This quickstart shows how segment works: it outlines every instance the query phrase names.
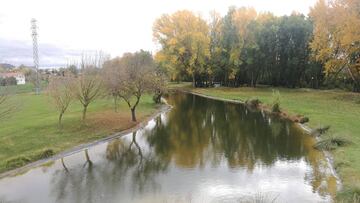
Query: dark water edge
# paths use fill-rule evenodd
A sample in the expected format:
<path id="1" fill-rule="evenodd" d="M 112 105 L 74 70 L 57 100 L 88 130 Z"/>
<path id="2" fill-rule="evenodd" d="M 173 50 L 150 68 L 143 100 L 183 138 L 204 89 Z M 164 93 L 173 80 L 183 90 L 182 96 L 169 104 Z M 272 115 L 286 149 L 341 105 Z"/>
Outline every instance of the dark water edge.
<path id="1" fill-rule="evenodd" d="M 150 121 L 145 128 L 110 141 L 89 148 L 87 153 L 83 151 L 49 163 L 14 177 L 8 177 L 0 180 L 0 202 L 104 202 L 235 202 L 259 200 L 281 202 L 330 202 L 336 191 L 336 179 L 332 174 L 325 158 L 322 153 L 313 149 L 314 139 L 307 135 L 293 123 L 275 118 L 260 112 L 253 112 L 241 105 L 212 100 L 189 94 L 178 93 L 170 96 L 167 101 L 175 107 L 169 112 L 164 113 Z"/>

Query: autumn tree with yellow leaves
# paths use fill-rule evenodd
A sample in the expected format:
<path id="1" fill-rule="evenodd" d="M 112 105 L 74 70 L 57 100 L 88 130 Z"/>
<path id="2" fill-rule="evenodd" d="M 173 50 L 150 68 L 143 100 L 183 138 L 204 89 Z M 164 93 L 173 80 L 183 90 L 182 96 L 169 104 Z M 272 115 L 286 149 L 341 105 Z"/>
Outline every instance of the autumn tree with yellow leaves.
<path id="1" fill-rule="evenodd" d="M 354 91 L 360 91 L 360 2 L 356 0 L 319 0 L 312 9 L 309 16 L 294 12 L 290 15 L 276 16 L 267 12 L 258 13 L 255 9 L 246 7 L 231 7 L 224 16 L 212 11 L 207 21 L 200 16 L 186 10 L 164 15 L 155 21 L 153 28 L 153 38 L 161 46 L 155 56 L 155 60 L 159 66 L 166 70 L 172 81 L 192 81 L 194 87 L 207 87 L 219 83 L 224 86 L 236 87 L 245 85 L 254 87 L 258 84 L 293 88 L 297 87 L 326 88 L 347 88 L 352 85 Z"/>
<path id="2" fill-rule="evenodd" d="M 354 84 L 354 91 L 360 91 L 360 1 L 356 0 L 334 0 L 330 1 L 326 0 L 319 0 L 311 10 L 310 15 L 314 23 L 314 38 L 311 44 L 311 48 L 314 54 L 316 60 L 324 64 L 324 71 L 327 76 L 337 75 L 340 73 L 344 73 L 350 77 Z"/>
<path id="3" fill-rule="evenodd" d="M 192 78 L 193 86 L 196 87 L 196 77 L 200 75 L 205 69 L 206 63 L 210 55 L 209 45 L 210 39 L 208 34 L 209 32 L 209 28 L 206 21 L 199 16 L 191 12 L 192 11 L 182 10 L 169 15 L 164 15 L 155 21 L 153 28 L 153 36 L 155 41 L 160 44 L 162 49 L 157 54 L 156 59 L 159 61 L 166 61 L 166 67 L 168 68 L 172 78 L 178 78 L 180 73 L 184 73 Z"/>

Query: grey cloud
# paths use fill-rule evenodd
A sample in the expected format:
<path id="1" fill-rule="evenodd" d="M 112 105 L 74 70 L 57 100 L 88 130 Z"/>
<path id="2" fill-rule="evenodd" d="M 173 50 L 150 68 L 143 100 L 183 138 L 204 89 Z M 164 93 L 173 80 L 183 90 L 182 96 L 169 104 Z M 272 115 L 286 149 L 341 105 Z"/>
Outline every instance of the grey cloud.
<path id="1" fill-rule="evenodd" d="M 0 63 L 9 63 L 15 65 L 22 65 L 20 64 L 28 65 L 33 65 L 33 60 L 32 55 L 33 51 L 32 48 L 32 44 L 28 42 L 12 40 L 0 39 Z M 82 51 L 65 49 L 51 44 L 39 44 L 39 55 L 40 67 L 57 67 L 64 66 L 70 60 L 78 59 L 81 55 Z"/>

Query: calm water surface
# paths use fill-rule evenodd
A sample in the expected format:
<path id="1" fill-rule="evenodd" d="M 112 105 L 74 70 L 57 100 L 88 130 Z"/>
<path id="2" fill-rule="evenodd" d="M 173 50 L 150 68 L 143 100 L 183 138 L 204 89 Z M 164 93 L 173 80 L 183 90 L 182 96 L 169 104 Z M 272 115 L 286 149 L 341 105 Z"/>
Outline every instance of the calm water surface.
<path id="1" fill-rule="evenodd" d="M 0 202 L 253 202 L 259 200 L 266 202 L 329 202 L 336 189 L 336 179 L 331 174 L 326 161 L 321 153 L 311 148 L 315 141 L 291 123 L 267 116 L 260 112 L 253 112 L 240 105 L 221 102 L 185 94 L 173 94 L 168 99 L 169 103 L 174 106 L 172 110 L 149 122 L 144 129 L 96 146 L 89 148 L 87 154 L 83 151 L 30 170 L 25 173 L 12 177 L 0 179 Z"/>

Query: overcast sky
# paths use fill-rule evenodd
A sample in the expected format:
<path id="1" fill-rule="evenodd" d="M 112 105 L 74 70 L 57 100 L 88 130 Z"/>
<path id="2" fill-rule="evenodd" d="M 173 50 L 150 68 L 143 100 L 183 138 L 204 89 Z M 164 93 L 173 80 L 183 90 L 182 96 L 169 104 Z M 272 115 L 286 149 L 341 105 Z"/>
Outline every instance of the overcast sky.
<path id="1" fill-rule="evenodd" d="M 17 65 L 21 64 L 32 65 L 32 55 L 30 25 L 30 18 L 36 18 L 38 22 L 40 66 L 58 66 L 66 63 L 67 58 L 76 58 L 83 50 L 101 50 L 108 53 L 113 57 L 120 55 L 125 52 L 131 52 L 141 49 L 155 51 L 155 45 L 152 39 L 152 25 L 155 19 L 165 13 L 171 13 L 181 9 L 191 10 L 206 17 L 210 11 L 215 10 L 224 15 L 230 5 L 234 5 L 238 7 L 245 6 L 253 7 L 258 11 L 270 11 L 277 15 L 289 15 L 292 11 L 296 11 L 307 14 L 310 7 L 314 5 L 317 0 L 55 0 L 1 0 L 0 5 L 0 62 L 8 62 Z"/>

